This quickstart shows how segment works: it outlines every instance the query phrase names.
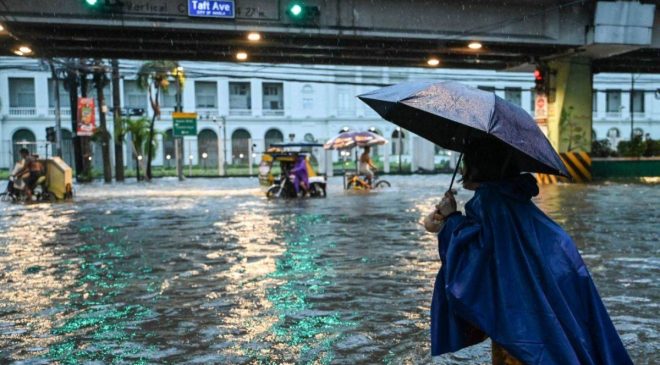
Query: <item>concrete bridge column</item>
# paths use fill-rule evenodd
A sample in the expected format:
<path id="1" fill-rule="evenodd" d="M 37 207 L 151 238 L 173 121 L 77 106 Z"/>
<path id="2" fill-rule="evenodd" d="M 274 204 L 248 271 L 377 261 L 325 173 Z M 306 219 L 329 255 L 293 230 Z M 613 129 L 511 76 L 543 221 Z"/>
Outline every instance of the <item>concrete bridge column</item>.
<path id="1" fill-rule="evenodd" d="M 589 154 L 591 150 L 592 136 L 592 97 L 593 89 L 591 59 L 582 57 L 567 57 L 550 61 L 548 65 L 549 69 L 548 102 L 548 118 L 547 123 L 549 140 L 559 153 L 572 176 L 574 182 L 591 181 L 590 169 L 591 165 Z"/>

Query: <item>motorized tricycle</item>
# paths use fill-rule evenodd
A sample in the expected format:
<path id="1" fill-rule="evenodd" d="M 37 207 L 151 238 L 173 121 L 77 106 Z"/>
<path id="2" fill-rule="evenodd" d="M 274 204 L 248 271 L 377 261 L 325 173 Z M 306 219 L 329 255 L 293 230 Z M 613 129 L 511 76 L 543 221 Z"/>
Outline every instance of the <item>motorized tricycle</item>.
<path id="1" fill-rule="evenodd" d="M 269 198 L 321 197 L 326 197 L 326 188 L 327 182 L 325 176 L 317 174 L 310 162 L 310 149 L 323 146 L 319 144 L 307 143 L 290 143 L 288 144 L 272 144 L 268 150 L 262 155 L 262 159 L 259 168 L 259 180 L 261 185 L 268 187 L 266 195 Z M 277 178 L 273 173 L 273 167 L 279 164 L 279 175 Z"/>

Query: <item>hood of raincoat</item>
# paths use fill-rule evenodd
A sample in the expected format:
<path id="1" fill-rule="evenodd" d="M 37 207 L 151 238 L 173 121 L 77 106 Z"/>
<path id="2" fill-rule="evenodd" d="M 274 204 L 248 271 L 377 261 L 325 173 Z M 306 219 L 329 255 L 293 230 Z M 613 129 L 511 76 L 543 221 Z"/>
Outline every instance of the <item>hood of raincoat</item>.
<path id="1" fill-rule="evenodd" d="M 536 183 L 531 175 L 523 175 L 508 181 L 481 184 L 465 207 L 466 215 L 455 214 L 449 217 L 438 237 L 442 267 L 436 279 L 431 310 L 432 355 L 454 352 L 482 341 L 488 336 L 525 364 L 599 364 L 608 365 L 632 363 L 610 319 L 586 267 L 574 243 L 567 233 L 533 204 L 531 198 L 539 193 Z"/>

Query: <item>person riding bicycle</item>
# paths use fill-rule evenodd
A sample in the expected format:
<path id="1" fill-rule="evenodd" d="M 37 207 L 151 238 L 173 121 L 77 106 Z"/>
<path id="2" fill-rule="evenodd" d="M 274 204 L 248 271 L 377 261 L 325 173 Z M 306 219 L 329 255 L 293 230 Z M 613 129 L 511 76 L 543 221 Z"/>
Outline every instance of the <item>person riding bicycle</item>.
<path id="1" fill-rule="evenodd" d="M 359 162 L 359 170 L 360 174 L 365 175 L 366 180 L 369 186 L 372 187 L 373 181 L 375 176 L 374 171 L 377 169 L 372 160 L 370 156 L 370 147 L 365 145 L 364 151 L 360 157 Z"/>

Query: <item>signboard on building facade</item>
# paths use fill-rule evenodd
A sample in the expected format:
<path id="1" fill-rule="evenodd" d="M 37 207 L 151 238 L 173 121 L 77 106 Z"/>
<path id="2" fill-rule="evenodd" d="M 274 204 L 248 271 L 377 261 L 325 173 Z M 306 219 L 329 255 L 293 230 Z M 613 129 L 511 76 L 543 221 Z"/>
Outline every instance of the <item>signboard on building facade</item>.
<path id="1" fill-rule="evenodd" d="M 197 134 L 197 113 L 189 113 L 176 112 L 172 113 L 173 123 L 173 137 L 196 136 Z"/>
<path id="2" fill-rule="evenodd" d="M 95 131 L 95 107 L 93 98 L 83 98 L 78 98 L 77 113 L 77 127 L 76 134 L 79 136 L 92 136 Z"/>
<path id="3" fill-rule="evenodd" d="M 188 0 L 188 15 L 192 17 L 228 18 L 235 18 L 235 4 L 233 0 Z"/>

